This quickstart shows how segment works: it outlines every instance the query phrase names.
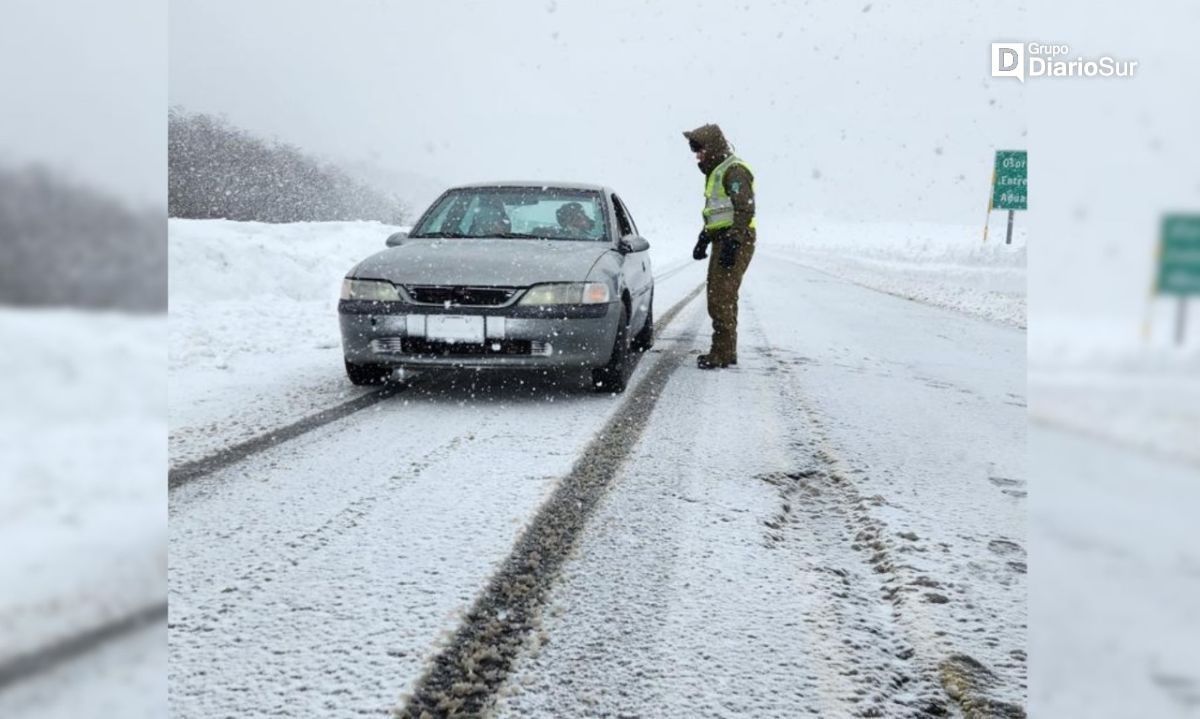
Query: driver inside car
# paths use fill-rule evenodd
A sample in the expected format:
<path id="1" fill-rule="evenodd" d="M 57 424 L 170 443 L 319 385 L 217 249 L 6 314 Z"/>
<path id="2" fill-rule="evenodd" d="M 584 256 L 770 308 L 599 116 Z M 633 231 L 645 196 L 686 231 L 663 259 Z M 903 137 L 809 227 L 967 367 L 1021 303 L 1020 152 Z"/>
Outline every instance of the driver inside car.
<path id="1" fill-rule="evenodd" d="M 559 207 L 556 213 L 556 219 L 565 236 L 580 238 L 591 237 L 596 224 L 587 214 L 579 202 L 568 202 Z"/>

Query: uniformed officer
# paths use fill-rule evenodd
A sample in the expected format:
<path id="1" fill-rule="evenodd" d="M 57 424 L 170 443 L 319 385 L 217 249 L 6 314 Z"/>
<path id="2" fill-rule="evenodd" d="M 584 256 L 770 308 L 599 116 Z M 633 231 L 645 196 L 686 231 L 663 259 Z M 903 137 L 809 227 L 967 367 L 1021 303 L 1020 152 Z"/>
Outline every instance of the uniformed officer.
<path id="1" fill-rule="evenodd" d="M 714 124 L 708 124 L 683 133 L 696 157 L 699 168 L 706 177 L 703 228 L 693 252 L 694 259 L 705 259 L 710 243 L 715 251 L 709 261 L 707 277 L 707 305 L 713 328 L 711 349 L 698 357 L 698 367 L 702 369 L 722 368 L 737 364 L 737 332 L 738 294 L 743 276 L 753 255 L 756 237 L 754 178 L 749 166 L 735 155 L 719 127 Z"/>

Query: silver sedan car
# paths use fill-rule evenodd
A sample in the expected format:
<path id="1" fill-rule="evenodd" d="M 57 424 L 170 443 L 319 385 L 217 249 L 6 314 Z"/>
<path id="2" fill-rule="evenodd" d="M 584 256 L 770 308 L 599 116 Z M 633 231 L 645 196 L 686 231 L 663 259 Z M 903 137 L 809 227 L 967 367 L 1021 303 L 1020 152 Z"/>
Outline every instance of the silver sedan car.
<path id="1" fill-rule="evenodd" d="M 654 343 L 653 284 L 648 242 L 640 236 L 627 206 L 609 187 L 570 183 L 502 182 L 455 187 L 442 194 L 413 226 L 411 233 L 396 233 L 387 239 L 388 249 L 368 257 L 351 269 L 344 281 L 339 308 L 346 371 L 353 384 L 385 383 L 394 368 L 435 368 L 442 367 L 554 370 L 589 369 L 596 391 L 623 392 L 631 370 L 631 353 L 647 350 Z"/>

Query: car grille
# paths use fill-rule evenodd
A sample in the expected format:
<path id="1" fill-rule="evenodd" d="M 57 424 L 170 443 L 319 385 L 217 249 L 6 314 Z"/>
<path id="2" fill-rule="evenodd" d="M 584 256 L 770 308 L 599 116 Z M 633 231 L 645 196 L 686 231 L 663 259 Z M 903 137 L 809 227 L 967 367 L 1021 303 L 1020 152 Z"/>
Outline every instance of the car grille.
<path id="1" fill-rule="evenodd" d="M 424 286 L 412 285 L 405 288 L 410 298 L 418 304 L 465 306 L 502 306 L 508 303 L 520 288 L 502 287 L 442 286 Z"/>
<path id="2" fill-rule="evenodd" d="M 418 337 L 387 337 L 372 339 L 371 346 L 372 352 L 411 355 L 421 357 L 518 356 L 549 356 L 552 352 L 552 347 L 548 343 L 524 340 L 489 340 L 486 344 L 457 343 L 433 341 Z"/>

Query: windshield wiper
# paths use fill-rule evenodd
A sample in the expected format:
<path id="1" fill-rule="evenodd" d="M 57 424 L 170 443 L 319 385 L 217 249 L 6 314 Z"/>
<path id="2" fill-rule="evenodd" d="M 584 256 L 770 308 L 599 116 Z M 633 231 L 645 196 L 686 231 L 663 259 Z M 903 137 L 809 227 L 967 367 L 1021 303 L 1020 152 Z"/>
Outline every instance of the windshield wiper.
<path id="1" fill-rule="evenodd" d="M 409 237 L 415 239 L 426 238 L 465 238 L 466 236 L 459 233 L 455 233 L 438 231 L 439 232 L 427 232 L 419 234 L 411 235 Z"/>
<path id="2" fill-rule="evenodd" d="M 509 233 L 505 233 L 487 236 L 490 237 L 505 239 L 554 239 L 543 235 L 538 235 L 523 233 Z"/>

